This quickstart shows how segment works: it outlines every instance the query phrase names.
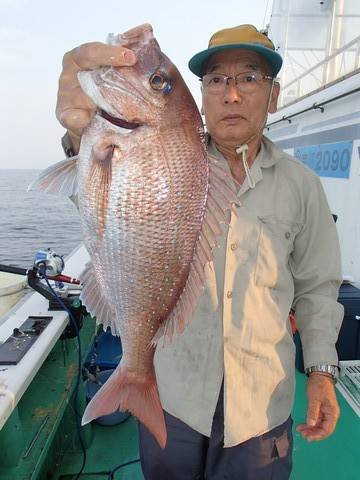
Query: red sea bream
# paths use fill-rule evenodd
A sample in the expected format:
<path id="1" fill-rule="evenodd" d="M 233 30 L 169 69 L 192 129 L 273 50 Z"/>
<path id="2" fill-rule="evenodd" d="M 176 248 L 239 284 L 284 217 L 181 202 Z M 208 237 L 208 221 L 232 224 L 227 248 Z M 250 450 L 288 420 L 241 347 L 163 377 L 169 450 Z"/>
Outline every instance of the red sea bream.
<path id="1" fill-rule="evenodd" d="M 212 260 L 212 252 L 221 229 L 219 224 L 227 219 L 226 212 L 237 199 L 225 181 L 225 175 L 213 159 L 207 156 L 202 121 L 195 103 L 178 70 L 161 51 L 149 25 L 141 25 L 121 35 L 111 37 L 111 43 L 124 45 L 134 51 L 138 60 L 134 66 L 117 68 L 109 67 L 79 73 L 79 80 L 83 89 L 98 107 L 98 111 L 83 135 L 79 155 L 47 169 L 32 188 L 77 196 L 84 242 L 91 258 L 82 277 L 83 289 L 81 297 L 88 310 L 104 328 L 110 327 L 113 334 L 121 337 L 124 355 L 117 369 L 88 405 L 83 417 L 83 423 L 118 410 L 129 410 L 152 432 L 162 447 L 166 445 L 166 429 L 157 387 L 153 364 L 154 348 L 161 348 L 162 341 L 182 332 L 195 306 L 205 280 L 204 269 L 206 263 Z"/>

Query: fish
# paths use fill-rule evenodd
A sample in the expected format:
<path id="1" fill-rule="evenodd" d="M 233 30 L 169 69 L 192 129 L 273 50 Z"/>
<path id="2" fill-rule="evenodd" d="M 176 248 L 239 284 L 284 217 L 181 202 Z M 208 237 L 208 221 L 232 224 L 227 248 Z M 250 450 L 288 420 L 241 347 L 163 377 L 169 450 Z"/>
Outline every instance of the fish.
<path id="1" fill-rule="evenodd" d="M 218 238 L 222 232 L 221 224 L 229 222 L 229 212 L 238 201 L 218 160 L 207 153 L 203 122 L 194 99 L 176 67 L 162 51 L 149 24 L 144 24 L 118 35 L 110 35 L 108 42 L 132 49 L 137 57 L 137 63 L 130 67 L 107 67 L 80 72 L 78 76 L 81 87 L 97 106 L 97 112 L 82 136 L 79 155 L 61 162 L 45 170 L 29 189 L 77 197 L 84 243 L 91 259 L 80 278 L 83 286 L 80 299 L 102 327 L 121 337 L 123 356 L 115 371 L 89 403 L 83 415 L 82 424 L 115 411 L 129 411 L 148 428 L 162 448 L 166 446 L 167 432 L 157 386 L 153 360 L 155 350 L 182 333 L 190 319 L 206 281 L 205 266 L 212 261 Z"/>

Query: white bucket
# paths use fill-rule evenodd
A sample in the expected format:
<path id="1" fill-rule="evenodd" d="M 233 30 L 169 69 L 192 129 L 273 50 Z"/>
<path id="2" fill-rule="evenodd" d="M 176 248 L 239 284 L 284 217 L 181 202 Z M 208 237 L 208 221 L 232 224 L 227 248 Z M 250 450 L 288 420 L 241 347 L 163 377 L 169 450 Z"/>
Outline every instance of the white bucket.
<path id="1" fill-rule="evenodd" d="M 10 273 L 0 272 L 0 324 L 1 322 L 1 317 L 7 313 L 20 299 L 24 293 L 24 289 L 27 285 L 26 276 L 18 275 Z"/>

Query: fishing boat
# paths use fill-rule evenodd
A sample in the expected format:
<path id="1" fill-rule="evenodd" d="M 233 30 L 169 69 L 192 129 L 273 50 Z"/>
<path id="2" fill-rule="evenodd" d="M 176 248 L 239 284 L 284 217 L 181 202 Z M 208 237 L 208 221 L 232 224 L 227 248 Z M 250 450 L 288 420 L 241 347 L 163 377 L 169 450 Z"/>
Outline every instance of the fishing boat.
<path id="1" fill-rule="evenodd" d="M 89 388 L 98 382 L 99 372 L 115 368 L 121 357 L 121 341 L 98 329 L 79 301 L 80 287 L 76 281 L 89 258 L 85 247 L 81 245 L 62 263 L 53 252 L 39 252 L 32 267 L 17 273 L 28 279 L 35 292 L 27 295 L 0 318 L 0 480 L 28 479 L 35 480 L 106 479 L 143 480 L 139 458 L 136 418 L 123 416 L 108 418 L 79 428 L 79 419 L 89 395 Z M 283 85 L 279 111 L 270 118 L 264 133 L 280 146 L 317 172 L 321 178 L 333 213 L 337 218 L 345 280 L 340 297 L 345 306 L 345 319 L 338 343 L 342 375 L 337 385 L 341 415 L 336 431 L 330 438 L 320 442 L 308 443 L 294 431 L 294 466 L 291 480 L 314 480 L 323 477 L 329 480 L 356 480 L 360 477 L 359 452 L 360 424 L 360 276 L 360 219 L 357 215 L 359 201 L 360 117 L 360 3 L 354 0 L 320 1 L 315 0 L 287 1 L 275 0 L 269 28 L 270 35 L 285 60 L 281 81 Z M 293 415 L 295 424 L 303 422 L 306 410 L 306 378 L 302 371 L 300 349 L 297 358 L 297 388 Z"/>
<path id="2" fill-rule="evenodd" d="M 281 92 L 278 111 L 270 116 L 264 133 L 282 149 L 297 158 L 319 175 L 338 229 L 341 251 L 344 282 L 340 289 L 339 300 L 344 306 L 345 314 L 337 345 L 341 369 L 341 375 L 337 385 L 341 416 L 334 435 L 328 439 L 316 444 L 307 444 L 295 434 L 293 479 L 315 479 L 319 478 L 353 480 L 360 478 L 360 467 L 356 442 L 360 434 L 360 221 L 357 211 L 360 201 L 360 17 L 360 2 L 348 0 L 300 1 L 292 0 L 286 1 L 274 0 L 269 30 L 269 35 L 284 60 L 280 78 Z M 304 379 L 298 372 L 297 392 L 294 413 L 295 424 L 303 419 L 305 405 Z M 297 351 L 297 366 L 302 370 L 301 352 Z"/>
<path id="3" fill-rule="evenodd" d="M 107 370 L 115 368 L 121 357 L 121 344 L 118 338 L 96 330 L 95 319 L 89 316 L 79 300 L 80 287 L 76 279 L 81 273 L 89 259 L 86 249 L 81 244 L 66 260 L 66 271 L 71 273 L 72 278 L 65 275 L 55 275 L 49 287 L 38 276 L 38 267 L 26 270 L 10 267 L 9 269 L 28 277 L 29 284 L 38 292 L 28 295 L 2 317 L 0 338 L 0 479 L 29 479 L 112 478 L 119 471 L 119 478 L 142 479 L 138 450 L 136 420 L 124 414 L 119 418 L 111 416 L 79 429 L 79 420 L 86 404 L 89 382 L 99 374 L 99 369 Z M 58 256 L 53 252 L 40 252 L 40 258 L 46 257 L 46 261 L 53 266 L 51 273 L 55 273 L 56 265 L 53 261 Z M 67 311 L 57 304 L 54 294 L 60 298 Z"/>
<path id="4" fill-rule="evenodd" d="M 296 157 L 319 175 L 325 190 L 332 213 L 336 216 L 341 248 L 344 279 L 360 288 L 360 236 L 359 223 L 353 211 L 359 203 L 360 110 L 360 3 L 347 0 L 328 1 L 293 1 L 285 2 L 275 1 L 269 33 L 284 60 L 280 78 L 281 86 L 280 107 L 276 113 L 270 116 L 265 134 L 281 148 Z"/>

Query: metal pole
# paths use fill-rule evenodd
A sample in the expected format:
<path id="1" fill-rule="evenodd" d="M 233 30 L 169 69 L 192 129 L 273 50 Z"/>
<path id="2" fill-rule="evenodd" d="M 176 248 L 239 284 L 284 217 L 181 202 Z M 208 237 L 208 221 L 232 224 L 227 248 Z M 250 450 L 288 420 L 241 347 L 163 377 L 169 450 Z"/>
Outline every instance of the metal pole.
<path id="1" fill-rule="evenodd" d="M 336 11 L 337 3 L 336 5 L 336 0 L 333 0 L 331 13 L 330 18 L 329 27 L 326 45 L 329 46 L 325 52 L 325 62 L 323 74 L 323 85 L 329 83 L 332 74 L 331 71 L 331 62 L 328 58 L 332 55 L 333 47 L 333 41 L 335 25 Z"/>

